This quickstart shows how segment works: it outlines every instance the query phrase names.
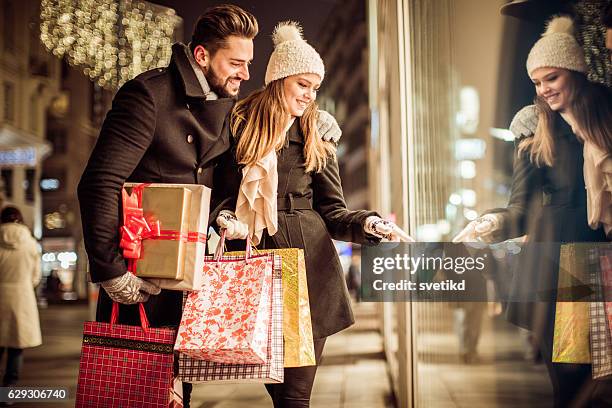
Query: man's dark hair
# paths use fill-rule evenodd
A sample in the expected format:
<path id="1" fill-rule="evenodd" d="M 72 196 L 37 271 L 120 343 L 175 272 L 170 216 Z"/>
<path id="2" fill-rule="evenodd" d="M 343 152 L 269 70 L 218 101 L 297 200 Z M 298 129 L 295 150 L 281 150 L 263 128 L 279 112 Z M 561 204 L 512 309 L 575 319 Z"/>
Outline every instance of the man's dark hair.
<path id="1" fill-rule="evenodd" d="M 254 16 L 250 13 L 235 5 L 225 4 L 208 8 L 199 18 L 195 25 L 190 46 L 192 53 L 197 45 L 201 45 L 209 52 L 211 57 L 221 48 L 226 48 L 226 41 L 229 36 L 234 36 L 243 38 L 252 39 L 258 34 L 258 23 Z"/>
<path id="2" fill-rule="evenodd" d="M 23 223 L 23 217 L 20 211 L 16 207 L 8 206 L 1 210 L 3 211 L 0 214 L 0 223 L 10 223 L 14 222 Z"/>
<path id="3" fill-rule="evenodd" d="M 612 28 L 612 1 L 610 1 L 606 7 L 603 13 L 602 20 L 603 25 L 608 28 Z"/>

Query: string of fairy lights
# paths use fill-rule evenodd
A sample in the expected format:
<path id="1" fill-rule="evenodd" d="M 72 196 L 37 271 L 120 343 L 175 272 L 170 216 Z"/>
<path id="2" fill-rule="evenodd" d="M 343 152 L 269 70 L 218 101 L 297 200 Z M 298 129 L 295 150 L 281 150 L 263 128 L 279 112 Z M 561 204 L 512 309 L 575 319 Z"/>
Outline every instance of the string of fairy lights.
<path id="1" fill-rule="evenodd" d="M 137 0 L 41 0 L 41 41 L 50 52 L 59 57 L 65 57 L 70 65 L 82 67 L 84 74 L 99 85 L 108 89 L 116 89 L 128 80 L 140 73 L 153 68 L 167 65 L 171 55 L 171 46 L 177 30 L 182 25 L 182 20 L 172 9 Z"/>

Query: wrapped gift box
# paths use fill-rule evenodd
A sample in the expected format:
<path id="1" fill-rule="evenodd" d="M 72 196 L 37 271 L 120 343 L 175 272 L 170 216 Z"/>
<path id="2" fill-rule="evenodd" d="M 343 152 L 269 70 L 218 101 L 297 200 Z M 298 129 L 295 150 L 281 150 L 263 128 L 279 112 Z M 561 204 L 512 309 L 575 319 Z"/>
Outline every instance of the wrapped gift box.
<path id="1" fill-rule="evenodd" d="M 211 190 L 202 185 L 153 183 L 142 185 L 138 183 L 125 183 L 126 194 L 134 193 L 134 187 L 139 186 L 142 191 L 139 205 L 142 210 L 142 219 L 146 220 L 151 229 L 158 229 L 158 234 L 145 234 L 140 242 L 141 248 L 134 261 L 137 276 L 145 278 L 161 278 L 151 280 L 163 288 L 181 290 L 192 290 L 200 283 L 196 281 L 202 270 L 208 224 L 209 207 Z M 124 224 L 130 221 L 126 219 L 126 210 L 124 207 Z M 123 237 L 129 235 L 122 231 L 122 248 L 124 242 Z M 128 257 L 124 249 L 124 257 Z M 131 224 L 138 225 L 138 221 Z"/>

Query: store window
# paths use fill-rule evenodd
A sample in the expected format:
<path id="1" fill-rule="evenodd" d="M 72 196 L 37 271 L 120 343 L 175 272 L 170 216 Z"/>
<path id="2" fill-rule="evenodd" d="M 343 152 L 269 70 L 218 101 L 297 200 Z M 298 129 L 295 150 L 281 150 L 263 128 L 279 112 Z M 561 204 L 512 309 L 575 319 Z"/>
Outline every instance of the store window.
<path id="1" fill-rule="evenodd" d="M 38 187 L 36 181 L 36 169 L 26 169 L 25 176 L 26 176 L 24 182 L 25 198 L 27 202 L 33 203 L 35 199 L 35 192 Z"/>
<path id="2" fill-rule="evenodd" d="M 30 129 L 34 134 L 38 133 L 39 129 L 39 117 L 40 111 L 39 113 L 40 107 L 39 109 L 40 104 L 39 102 L 41 97 L 39 92 L 34 92 L 30 98 Z"/>
<path id="3" fill-rule="evenodd" d="M 3 110 L 3 116 L 4 120 L 11 122 L 15 120 L 15 103 L 14 86 L 11 82 L 5 81 L 3 84 L 4 103 Z"/>
<path id="4" fill-rule="evenodd" d="M 14 52 L 15 36 L 15 13 L 14 9 L 13 2 L 9 0 L 5 0 L 3 3 L 4 13 L 2 32 L 3 32 L 3 47 L 4 51 L 9 52 Z"/>
<path id="5" fill-rule="evenodd" d="M 47 139 L 52 145 L 54 154 L 65 154 L 67 151 L 67 130 L 63 128 L 50 128 L 47 132 Z"/>
<path id="6" fill-rule="evenodd" d="M 1 175 L 5 198 L 10 200 L 13 196 L 13 169 L 4 168 L 0 170 L 0 175 Z"/>
<path id="7" fill-rule="evenodd" d="M 510 194 L 515 153 L 515 137 L 508 129 L 514 114 L 534 100 L 535 90 L 525 69 L 525 59 L 544 29 L 545 21 L 566 2 L 479 0 L 460 2 L 452 0 L 380 0 L 371 3 L 370 79 L 373 147 L 374 170 L 370 175 L 377 205 L 383 213 L 400 215 L 399 221 L 420 242 L 449 242 L 467 225 L 481 215 L 507 206 Z M 500 252 L 491 253 L 486 264 L 487 273 L 466 276 L 466 283 L 476 290 L 473 300 L 458 302 L 427 302 L 385 303 L 384 333 L 389 367 L 399 407 L 449 406 L 526 407 L 552 406 L 555 396 L 547 368 L 553 364 L 544 343 L 552 344 L 551 329 L 555 323 L 549 311 L 529 306 L 529 301 L 513 302 L 508 293 L 519 282 L 528 284 L 536 279 L 523 279 L 530 270 L 515 267 L 517 259 Z M 603 2 L 576 0 L 578 32 L 589 46 L 591 68 L 598 68 L 597 57 L 607 69 L 590 71 L 610 75 L 609 54 L 605 52 L 595 16 Z M 523 238 L 502 229 L 499 239 L 509 245 Z M 522 14 L 503 15 L 499 10 L 507 5 L 523 7 Z M 542 230 L 558 226 L 535 219 L 537 215 L 526 214 L 525 224 L 540 221 Z M 584 388 L 580 392 L 587 395 L 591 374 L 589 366 Z M 572 213 L 571 226 L 587 223 Z M 526 317 L 521 323 L 516 316 Z"/>

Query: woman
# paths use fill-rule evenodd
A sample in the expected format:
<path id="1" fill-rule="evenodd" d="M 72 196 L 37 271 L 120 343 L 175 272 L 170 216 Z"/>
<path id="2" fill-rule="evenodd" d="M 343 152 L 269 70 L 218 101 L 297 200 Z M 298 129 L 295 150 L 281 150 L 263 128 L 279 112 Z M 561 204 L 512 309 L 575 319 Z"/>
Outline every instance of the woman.
<path id="1" fill-rule="evenodd" d="M 23 223 L 23 219 L 19 210 L 14 207 L 5 207 L 0 214 L 0 360 L 5 349 L 9 350 L 3 382 L 3 386 L 13 386 L 17 383 L 23 360 L 22 352 L 24 348 L 34 347 L 42 344 L 37 305 L 34 288 L 38 285 L 41 276 L 40 261 L 37 245 L 28 228 Z"/>
<path id="2" fill-rule="evenodd" d="M 612 152 L 611 106 L 612 102 L 610 91 L 604 87 L 588 82 L 585 75 L 587 68 L 582 51 L 572 34 L 572 20 L 566 17 L 557 17 L 551 21 L 545 34 L 533 47 L 527 59 L 527 71 L 536 89 L 537 128 L 533 136 L 521 136 L 516 139 L 516 151 L 510 200 L 507 207 L 489 211 L 479 219 L 472 222 L 455 238 L 454 242 L 480 240 L 491 242 L 527 235 L 529 242 L 594 242 L 606 240 L 606 234 L 597 222 L 589 224 L 587 213 L 592 213 L 591 202 L 585 190 L 585 171 L 591 163 L 590 151 Z M 585 398 L 594 404 L 608 404 L 612 398 L 610 381 L 591 382 L 591 366 L 587 364 L 561 364 L 552 362 L 552 349 L 555 308 L 554 297 L 543 303 L 534 303 L 537 293 L 555 293 L 558 279 L 558 265 L 550 260 L 559 258 L 559 246 L 550 245 L 538 248 L 550 252 L 522 256 L 523 264 L 514 278 L 507 312 L 509 320 L 521 327 L 533 330 L 542 329 L 541 349 L 552 381 L 556 407 L 562 407 Z M 542 312 L 544 316 L 544 328 L 535 327 L 532 320 Z M 600 182 L 598 189 L 605 188 Z"/>
<path id="3" fill-rule="evenodd" d="M 237 169 L 225 171 L 224 183 L 237 200 L 236 211 L 237 220 L 231 212 L 224 210 L 216 222 L 231 231 L 244 231 L 241 221 L 245 223 L 259 248 L 304 248 L 316 359 L 319 364 L 326 337 L 350 326 L 354 321 L 342 269 L 331 238 L 355 242 L 378 242 L 383 236 L 393 240 L 410 238 L 394 224 L 383 220 L 371 211 L 347 211 L 341 187 L 334 144 L 321 139 L 316 127 L 318 112 L 315 101 L 317 92 L 324 76 L 324 65 L 318 53 L 302 39 L 299 24 L 289 22 L 279 24 L 273 35 L 275 47 L 268 64 L 264 87 L 237 103 L 230 120 L 231 129 L 237 140 L 235 156 L 242 174 Z M 276 407 L 308 407 L 317 366 L 285 369 L 284 384 L 265 385 Z M 232 183 L 229 173 L 237 176 Z"/>

